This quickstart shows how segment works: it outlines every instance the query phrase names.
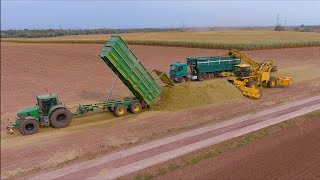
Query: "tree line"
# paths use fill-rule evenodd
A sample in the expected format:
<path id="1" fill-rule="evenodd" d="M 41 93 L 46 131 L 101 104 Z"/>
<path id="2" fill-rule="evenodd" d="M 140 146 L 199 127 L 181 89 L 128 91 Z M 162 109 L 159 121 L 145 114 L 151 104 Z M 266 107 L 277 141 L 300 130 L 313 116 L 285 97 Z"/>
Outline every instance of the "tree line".
<path id="1" fill-rule="evenodd" d="M 116 34 L 127 33 L 150 32 L 155 32 L 178 31 L 184 31 L 195 30 L 199 28 L 147 28 L 127 29 L 109 29 L 103 28 L 101 29 L 77 29 L 79 30 L 71 29 L 45 29 L 37 30 L 33 29 L 15 30 L 1 30 L 1 38 L 41 38 L 61 36 L 74 35 L 79 35 L 100 34 Z M 311 32 L 320 32 L 320 25 L 313 25 L 309 26 L 305 25 L 295 26 L 289 26 L 285 27 L 281 25 L 277 25 L 274 30 L 277 31 L 288 31 Z M 210 31 L 219 30 L 219 28 L 205 28 Z M 252 27 L 249 28 L 253 30 L 260 27 Z M 233 27 L 232 29 L 242 29 L 244 28 L 239 28 Z"/>
<path id="2" fill-rule="evenodd" d="M 70 29 L 64 30 L 66 29 L 55 29 L 35 30 L 31 29 L 17 30 L 1 30 L 1 38 L 40 38 L 53 37 L 60 36 L 75 35 L 79 35 L 100 34 L 117 34 L 126 33 L 147 32 L 155 32 L 176 31 L 183 31 L 183 28 L 144 28 L 142 29 L 82 29 L 78 30 Z"/>

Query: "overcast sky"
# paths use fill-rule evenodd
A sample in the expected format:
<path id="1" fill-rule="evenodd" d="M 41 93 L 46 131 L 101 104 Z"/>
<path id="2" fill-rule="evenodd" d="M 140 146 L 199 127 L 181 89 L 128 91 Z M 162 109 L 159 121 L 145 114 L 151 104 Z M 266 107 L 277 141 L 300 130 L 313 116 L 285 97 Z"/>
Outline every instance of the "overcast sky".
<path id="1" fill-rule="evenodd" d="M 66 29 L 89 28 L 140 28 L 151 27 L 155 28 L 170 27 L 180 27 L 184 24 L 185 27 L 210 27 L 233 26 L 262 26 L 275 25 L 277 21 L 277 14 L 280 13 L 280 23 L 288 25 L 299 25 L 304 24 L 308 25 L 313 24 L 320 25 L 320 1 L 221 1 L 183 1 L 179 0 L 173 1 L 86 1 L 82 0 L 78 1 L 54 1 L 50 0 L 44 1 L 29 1 L 1 0 L 1 29 L 33 29 L 62 28 Z"/>

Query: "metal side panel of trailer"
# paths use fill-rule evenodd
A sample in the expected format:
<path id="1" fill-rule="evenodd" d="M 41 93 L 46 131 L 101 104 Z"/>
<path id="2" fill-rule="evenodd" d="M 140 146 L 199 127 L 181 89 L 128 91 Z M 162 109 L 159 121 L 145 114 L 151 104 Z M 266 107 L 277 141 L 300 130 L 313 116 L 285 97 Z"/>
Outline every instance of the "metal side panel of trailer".
<path id="1" fill-rule="evenodd" d="M 100 54 L 100 56 L 103 60 L 121 80 L 137 98 L 141 99 L 149 105 L 151 105 L 158 96 L 160 96 L 162 90 L 160 86 L 157 82 L 145 68 L 125 43 L 120 36 L 111 36 L 111 37 L 105 46 Z"/>
<path id="2" fill-rule="evenodd" d="M 241 63 L 241 59 L 239 58 L 229 56 L 225 57 L 215 56 L 217 57 L 197 57 L 187 58 L 187 62 L 189 66 L 190 65 L 194 66 L 199 73 L 207 73 L 223 71 L 231 71 L 233 70 L 235 65 L 237 65 Z"/>

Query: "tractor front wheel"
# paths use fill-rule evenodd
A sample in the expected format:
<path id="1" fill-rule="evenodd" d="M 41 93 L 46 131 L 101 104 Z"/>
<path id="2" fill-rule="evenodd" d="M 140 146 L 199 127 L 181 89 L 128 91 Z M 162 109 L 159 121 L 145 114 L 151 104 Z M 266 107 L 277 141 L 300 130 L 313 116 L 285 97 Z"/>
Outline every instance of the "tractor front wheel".
<path id="1" fill-rule="evenodd" d="M 51 125 L 56 128 L 64 128 L 68 126 L 70 124 L 73 117 L 72 113 L 68 110 L 65 108 L 59 108 L 57 109 L 56 109 L 51 113 L 50 118 Z"/>
<path id="2" fill-rule="evenodd" d="M 125 115 L 126 115 L 127 111 L 127 108 L 124 106 L 120 104 L 118 106 L 117 104 L 114 108 L 114 112 L 116 116 L 121 117 Z"/>
<path id="3" fill-rule="evenodd" d="M 23 120 L 22 124 L 20 126 L 20 130 L 23 135 L 30 135 L 38 132 L 39 128 L 39 124 L 37 120 L 33 118 L 25 118 L 27 119 Z"/>

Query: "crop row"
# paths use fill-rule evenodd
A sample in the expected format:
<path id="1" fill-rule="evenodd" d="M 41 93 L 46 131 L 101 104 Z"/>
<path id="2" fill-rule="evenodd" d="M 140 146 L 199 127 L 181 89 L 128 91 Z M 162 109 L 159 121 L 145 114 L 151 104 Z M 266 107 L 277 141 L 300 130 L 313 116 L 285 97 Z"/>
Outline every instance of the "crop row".
<path id="1" fill-rule="evenodd" d="M 240 50 L 250 50 L 269 49 L 290 48 L 305 47 L 309 47 L 320 46 L 320 40 L 314 40 L 292 41 L 278 41 L 256 42 L 205 42 L 183 41 L 170 41 L 148 40 L 125 40 L 130 45 L 141 45 L 156 46 L 179 47 L 199 48 L 216 49 L 228 49 L 232 48 Z M 84 40 L 86 39 L 78 40 L 42 40 L 44 39 L 39 40 L 31 39 L 33 40 L 23 39 L 1 39 L 2 42 L 8 42 L 31 43 L 91 43 L 104 44 L 107 42 L 104 40 Z"/>

